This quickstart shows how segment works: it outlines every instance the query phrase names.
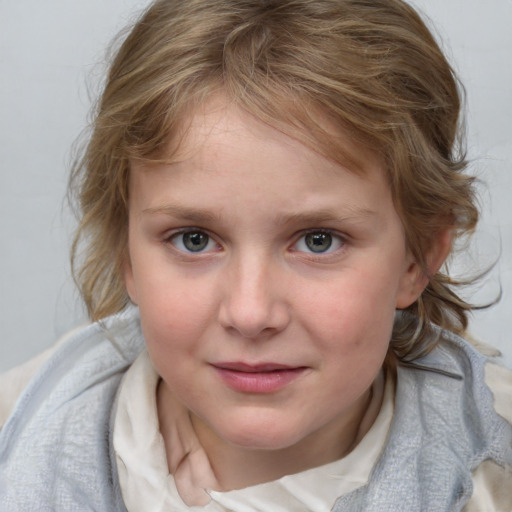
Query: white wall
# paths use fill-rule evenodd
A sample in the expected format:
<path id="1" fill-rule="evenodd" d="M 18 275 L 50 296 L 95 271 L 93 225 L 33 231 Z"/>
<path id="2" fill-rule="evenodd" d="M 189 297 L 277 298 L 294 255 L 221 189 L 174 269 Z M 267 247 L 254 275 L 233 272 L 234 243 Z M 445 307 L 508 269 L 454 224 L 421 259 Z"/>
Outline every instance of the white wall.
<path id="1" fill-rule="evenodd" d="M 480 290 L 474 290 L 473 301 L 481 303 L 488 302 L 498 295 L 501 286 L 503 295 L 501 300 L 495 307 L 475 313 L 470 328 L 473 334 L 499 348 L 504 354 L 508 365 L 512 367 L 512 336 L 508 331 L 508 322 L 512 315 L 512 69 L 512 0 L 504 0 L 412 0 L 411 2 L 429 16 L 434 23 L 446 50 L 467 91 L 468 156 L 472 162 L 472 171 L 484 182 L 480 188 L 480 201 L 483 213 L 480 225 L 469 252 L 464 253 L 454 268 L 461 271 L 470 268 L 485 268 L 499 257 L 499 261 Z"/>
<path id="2" fill-rule="evenodd" d="M 104 50 L 110 40 L 147 2 L 142 0 L 89 0 L 83 2 L 64 0 L 0 0 L 0 269 L 0 371 L 23 361 L 47 347 L 61 334 L 84 319 L 69 275 L 68 250 L 72 221 L 64 199 L 73 142 L 85 125 L 90 104 L 89 89 L 94 92 L 102 75 Z M 434 20 L 446 48 L 467 87 L 469 108 L 469 153 L 474 162 L 473 169 L 488 185 L 482 196 L 484 215 L 476 246 L 463 265 L 486 264 L 502 249 L 501 259 L 484 289 L 477 293 L 477 300 L 486 300 L 497 292 L 499 282 L 503 288 L 503 300 L 492 309 L 475 315 L 472 332 L 501 348 L 512 365 L 512 339 L 505 324 L 512 313 L 512 82 L 512 0 L 414 0 Z"/>

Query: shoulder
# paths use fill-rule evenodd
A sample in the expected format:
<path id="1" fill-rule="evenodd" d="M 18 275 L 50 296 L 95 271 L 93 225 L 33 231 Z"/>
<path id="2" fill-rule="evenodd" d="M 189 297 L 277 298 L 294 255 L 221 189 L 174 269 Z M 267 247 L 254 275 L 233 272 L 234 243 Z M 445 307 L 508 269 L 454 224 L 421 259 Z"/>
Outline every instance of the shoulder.
<path id="1" fill-rule="evenodd" d="M 512 370 L 495 361 L 491 360 L 485 364 L 485 381 L 493 396 L 494 408 L 498 414 L 504 418 L 508 423 L 512 424 Z"/>
<path id="2" fill-rule="evenodd" d="M 67 333 L 57 340 L 55 344 L 46 350 L 27 361 L 1 374 L 0 375 L 0 430 L 10 415 L 19 397 L 28 384 L 45 362 L 54 354 L 58 347 L 81 328 L 77 328 Z"/>
<path id="3" fill-rule="evenodd" d="M 143 344 L 141 340 L 139 319 L 137 311 L 131 310 L 125 312 L 95 323 L 75 329 L 59 339 L 54 346 L 30 360 L 0 375 L 0 430 L 18 406 L 21 398 L 26 395 L 35 396 L 42 400 L 41 388 L 48 395 L 53 387 L 48 385 L 51 380 L 54 386 L 59 381 L 66 380 L 83 366 L 87 375 L 93 370 L 95 361 L 109 360 L 125 367 L 131 363 L 140 351 Z"/>
<path id="4" fill-rule="evenodd" d="M 436 411 L 436 415 L 421 414 L 425 421 L 430 421 L 428 432 L 436 431 L 436 426 L 442 425 L 447 447 L 453 448 L 468 440 L 469 456 L 466 461 L 470 479 L 470 490 L 464 512 L 512 510 L 512 370 L 502 365 L 498 357 L 499 352 L 489 346 L 471 339 L 467 340 L 442 330 L 439 345 L 432 353 L 410 365 L 416 381 L 429 388 L 421 391 L 422 408 Z"/>
<path id="5" fill-rule="evenodd" d="M 465 512 L 475 512 L 483 510 L 495 511 L 506 510 L 512 510 L 512 465 L 506 464 L 498 464 L 491 460 L 485 460 L 473 471 L 473 483 L 474 489 L 473 494 L 465 509 Z M 492 393 L 494 410 L 508 423 L 512 426 L 512 370 L 503 366 L 496 362 L 490 361 L 485 365 L 485 381 Z"/>
<path id="6" fill-rule="evenodd" d="M 512 460 L 510 455 L 500 460 L 499 456 L 495 458 L 488 458 L 480 463 L 472 472 L 473 494 L 464 508 L 464 512 L 468 512 L 512 510 Z M 502 430 L 512 431 L 512 370 L 503 365 L 499 357 L 499 352 L 495 348 L 480 341 L 470 336 L 464 336 L 469 346 L 466 350 L 470 352 L 474 350 L 483 356 L 483 386 L 490 391 L 488 398 L 490 405 L 490 409 L 502 419 Z M 512 452 L 512 436 L 504 436 L 503 446 L 498 446 L 498 450 L 502 455 Z"/>
<path id="7" fill-rule="evenodd" d="M 462 343 L 465 343 L 468 351 L 476 352 L 481 358 L 481 363 L 483 367 L 483 381 L 484 385 L 490 392 L 489 397 L 492 402 L 492 406 L 495 412 L 509 424 L 512 425 L 512 369 L 504 365 L 499 351 L 490 345 L 486 344 L 470 335 L 465 334 Z"/>
<path id="8" fill-rule="evenodd" d="M 93 510 L 118 510 L 111 504 L 119 501 L 117 485 L 111 486 L 115 480 L 111 457 L 111 433 L 112 413 L 122 377 L 144 346 L 137 314 L 130 313 L 118 315 L 90 325 L 76 333 L 60 345 L 41 366 L 21 394 L 11 414 L 0 432 L 0 509 L 12 510 L 11 504 L 17 504 L 16 510 L 29 510 L 32 503 L 38 502 L 41 510 Z"/>

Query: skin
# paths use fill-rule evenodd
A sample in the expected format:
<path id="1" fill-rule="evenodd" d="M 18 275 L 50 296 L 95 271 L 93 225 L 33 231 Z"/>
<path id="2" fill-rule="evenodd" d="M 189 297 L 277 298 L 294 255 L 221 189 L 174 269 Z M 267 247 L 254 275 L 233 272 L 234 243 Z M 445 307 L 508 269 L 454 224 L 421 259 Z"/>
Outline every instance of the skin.
<path id="1" fill-rule="evenodd" d="M 169 163 L 150 164 L 132 163 L 129 212 L 129 261 L 124 272 L 128 294 L 140 309 L 142 326 L 151 360 L 162 378 L 157 395 L 162 434 L 166 441 L 171 402 L 175 398 L 190 411 L 192 424 L 214 470 L 221 491 L 263 482 L 335 460 L 350 451 L 361 434 L 360 425 L 370 399 L 370 389 L 381 369 L 388 349 L 395 309 L 409 306 L 422 292 L 426 280 L 407 250 L 402 223 L 396 212 L 380 161 L 366 150 L 357 147 L 345 136 L 347 150 L 357 153 L 365 168 L 363 176 L 327 159 L 292 138 L 264 124 L 218 97 L 194 114 L 178 152 Z M 299 369 L 293 379 L 273 392 L 243 392 L 228 385 L 216 366 L 223 362 L 272 363 Z M 308 244 L 313 239 L 332 243 L 325 251 L 314 252 Z M 191 251 L 186 243 L 198 236 L 207 243 L 200 251 Z"/>

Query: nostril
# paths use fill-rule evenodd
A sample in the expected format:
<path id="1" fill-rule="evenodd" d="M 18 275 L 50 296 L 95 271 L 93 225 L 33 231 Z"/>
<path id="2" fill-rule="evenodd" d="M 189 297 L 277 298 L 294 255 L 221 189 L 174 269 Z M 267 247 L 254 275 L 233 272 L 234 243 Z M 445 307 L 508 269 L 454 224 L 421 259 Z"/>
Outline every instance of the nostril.
<path id="1" fill-rule="evenodd" d="M 283 288 L 278 286 L 273 271 L 273 263 L 272 256 L 266 250 L 262 253 L 260 248 L 251 246 L 253 250 L 247 250 L 237 254 L 230 263 L 229 278 L 220 285 L 222 296 L 219 307 L 219 322 L 226 329 L 244 338 L 253 339 L 270 336 L 286 327 L 289 321 L 288 311 L 285 305 L 286 294 L 283 294 Z"/>
<path id="2" fill-rule="evenodd" d="M 244 309 L 236 306 L 232 304 L 223 306 L 219 314 L 219 323 L 229 332 L 248 339 L 268 338 L 281 331 L 289 324 L 289 315 L 287 309 L 278 304 L 274 303 L 268 304 L 266 308 L 259 307 L 259 309 L 254 308 Z"/>

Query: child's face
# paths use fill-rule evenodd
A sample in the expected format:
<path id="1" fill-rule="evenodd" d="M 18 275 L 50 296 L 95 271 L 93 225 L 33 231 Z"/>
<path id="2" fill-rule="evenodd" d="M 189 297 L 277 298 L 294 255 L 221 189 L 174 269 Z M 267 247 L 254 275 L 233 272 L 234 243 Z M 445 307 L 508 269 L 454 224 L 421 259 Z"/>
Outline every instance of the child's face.
<path id="1" fill-rule="evenodd" d="M 143 330 L 150 356 L 165 385 L 191 412 L 203 435 L 242 448 L 280 449 L 304 443 L 341 443 L 344 435 L 355 430 L 366 406 L 370 387 L 382 365 L 391 335 L 395 308 L 408 306 L 416 297 L 417 268 L 406 249 L 404 231 L 379 162 L 369 154 L 360 153 L 368 168 L 364 178 L 330 161 L 295 140 L 218 100 L 195 115 L 175 163 L 151 166 L 134 163 L 130 187 L 129 246 L 130 261 L 125 278 L 130 297 L 139 305 Z M 333 459 L 342 454 L 328 452 Z"/>

